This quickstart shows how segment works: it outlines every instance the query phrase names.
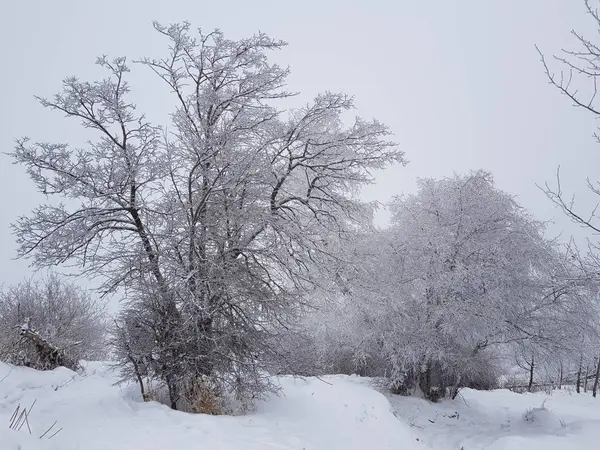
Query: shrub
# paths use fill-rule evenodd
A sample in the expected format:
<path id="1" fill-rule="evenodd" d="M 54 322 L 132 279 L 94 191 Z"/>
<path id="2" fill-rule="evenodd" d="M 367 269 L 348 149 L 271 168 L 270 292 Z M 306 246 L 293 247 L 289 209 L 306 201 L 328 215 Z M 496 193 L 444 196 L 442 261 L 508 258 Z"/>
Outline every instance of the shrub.
<path id="1" fill-rule="evenodd" d="M 52 369 L 60 365 L 75 369 L 80 359 L 97 359 L 104 356 L 106 323 L 104 306 L 76 285 L 63 280 L 57 275 L 51 273 L 40 281 L 28 280 L 6 289 L 0 290 L 0 359 L 13 364 L 28 366 L 42 370 Z"/>

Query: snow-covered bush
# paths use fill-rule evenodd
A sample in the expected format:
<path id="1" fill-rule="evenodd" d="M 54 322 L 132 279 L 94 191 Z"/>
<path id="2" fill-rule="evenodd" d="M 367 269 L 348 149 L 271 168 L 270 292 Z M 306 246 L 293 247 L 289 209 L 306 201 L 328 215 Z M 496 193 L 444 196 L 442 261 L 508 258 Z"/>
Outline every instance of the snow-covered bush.
<path id="1" fill-rule="evenodd" d="M 24 365 L 39 369 L 51 369 L 65 361 L 72 361 L 71 366 L 81 359 L 96 359 L 106 355 L 106 319 L 103 304 L 96 300 L 79 287 L 63 280 L 57 274 L 50 274 L 38 281 L 28 280 L 0 291 L 0 359 L 17 365 Z"/>
<path id="2" fill-rule="evenodd" d="M 542 404 L 541 406 L 527 409 L 525 413 L 523 414 L 522 419 L 528 426 L 547 431 L 551 431 L 552 430 L 557 431 L 565 428 L 566 426 L 565 422 L 561 419 L 552 411 L 547 408 Z"/>

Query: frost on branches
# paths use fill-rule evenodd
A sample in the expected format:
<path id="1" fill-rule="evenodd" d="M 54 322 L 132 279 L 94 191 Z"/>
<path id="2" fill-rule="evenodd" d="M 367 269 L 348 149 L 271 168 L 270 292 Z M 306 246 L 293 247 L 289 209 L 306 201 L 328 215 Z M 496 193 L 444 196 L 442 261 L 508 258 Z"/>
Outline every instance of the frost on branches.
<path id="1" fill-rule="evenodd" d="M 576 266 L 543 237 L 543 224 L 534 220 L 508 195 L 495 188 L 491 176 L 483 171 L 438 181 L 429 179 L 420 180 L 417 194 L 396 198 L 392 203 L 392 227 L 356 245 L 353 251 L 358 264 L 346 265 L 339 278 L 343 293 L 335 303 L 327 305 L 313 319 L 312 330 L 325 352 L 324 360 L 338 365 L 334 370 L 347 371 L 349 364 L 363 374 L 387 377 L 395 390 L 403 392 L 418 388 L 432 401 L 447 394 L 455 395 L 460 386 L 484 388 L 496 386 L 498 374 L 494 366 L 494 355 L 518 345 L 545 356 L 571 352 L 577 347 L 581 336 L 591 328 L 596 314 L 591 307 L 589 291 Z"/>
<path id="2" fill-rule="evenodd" d="M 268 388 L 264 362 L 272 359 L 272 339 L 302 305 L 305 292 L 324 282 L 336 256 L 328 251 L 351 230 L 359 229 L 370 218 L 371 206 L 355 199 L 356 188 L 371 181 L 371 172 L 389 163 L 403 162 L 403 155 L 388 138 L 388 129 L 381 123 L 358 118 L 346 126 L 341 115 L 353 109 L 352 99 L 344 94 L 324 93 L 300 109 L 282 112 L 276 101 L 290 96 L 284 86 L 289 71 L 269 62 L 266 54 L 286 45 L 261 33 L 239 41 L 227 40 L 221 32 L 192 32 L 188 23 L 166 27 L 155 23 L 155 29 L 169 41 L 169 52 L 161 59 L 145 58 L 137 62 L 161 79 L 178 104 L 167 127 L 151 124 L 129 100 L 128 68 L 124 58 L 97 60 L 108 74 L 104 80 L 88 82 L 72 77 L 65 79 L 62 92 L 49 99 L 40 99 L 42 105 L 77 120 L 96 133 L 96 139 L 83 148 L 20 139 L 14 153 L 15 161 L 25 166 L 41 193 L 74 201 L 44 204 L 14 224 L 22 256 L 31 257 L 38 267 L 68 262 L 78 264 L 83 274 L 102 278 L 104 292 L 125 288 L 129 300 L 116 327 L 115 337 L 125 374 L 139 381 L 154 379 L 167 384 L 172 408 L 192 400 L 208 384 L 215 395 L 231 390 L 247 402 Z"/>
<path id="3" fill-rule="evenodd" d="M 64 366 L 73 369 L 78 367 L 80 359 L 96 359 L 106 357 L 105 344 L 106 324 L 104 306 L 75 285 L 62 280 L 55 274 L 50 274 L 39 282 L 29 280 L 8 288 L 0 290 L 0 359 L 16 365 L 23 365 L 43 370 Z"/>
<path id="4" fill-rule="evenodd" d="M 598 101 L 598 89 L 597 78 L 600 74 L 600 48 L 597 38 L 592 38 L 580 30 L 573 30 L 571 34 L 574 39 L 574 47 L 564 49 L 548 59 L 538 48 L 543 67 L 549 83 L 575 107 L 581 109 L 596 118 L 600 118 L 600 105 Z M 585 229 L 589 234 L 589 239 L 581 254 L 577 250 L 577 259 L 588 280 L 598 289 L 600 269 L 600 244 L 597 239 L 600 228 L 600 218 L 597 213 L 597 206 L 586 209 L 577 202 L 575 196 L 564 193 L 559 168 L 556 175 L 556 182 L 552 184 L 546 183 L 544 189 L 547 196 L 571 221 Z M 600 356 L 598 352 L 598 333 L 589 335 L 589 333 L 580 335 L 578 350 L 571 355 L 575 362 L 576 377 L 571 367 L 563 367 L 562 362 L 558 369 L 561 382 L 568 377 L 576 383 L 576 389 L 578 393 L 583 383 L 583 390 L 587 390 L 588 371 L 594 372 L 593 396 L 596 396 L 600 374 Z M 600 30 L 600 13 L 598 0 L 583 0 L 589 22 L 596 30 Z M 599 180 L 592 177 L 585 180 L 591 199 L 600 196 Z M 594 136 L 600 143 L 600 134 L 597 130 Z"/>

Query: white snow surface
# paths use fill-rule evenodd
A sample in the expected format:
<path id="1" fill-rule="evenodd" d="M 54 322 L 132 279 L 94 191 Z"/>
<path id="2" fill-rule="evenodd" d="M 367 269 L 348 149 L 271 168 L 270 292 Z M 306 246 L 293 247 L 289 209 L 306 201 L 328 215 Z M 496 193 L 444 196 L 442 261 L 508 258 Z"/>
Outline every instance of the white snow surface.
<path id="1" fill-rule="evenodd" d="M 583 450 L 600 448 L 600 398 L 593 398 L 591 393 L 576 394 L 571 390 L 556 390 L 551 393 L 519 394 L 507 390 L 481 391 L 466 389 L 454 400 L 448 400 L 433 404 L 418 398 L 389 396 L 394 413 L 404 423 L 410 425 L 419 440 L 432 449 L 475 450 Z"/>
<path id="2" fill-rule="evenodd" d="M 391 412 L 388 400 L 357 377 L 339 376 L 306 379 L 280 378 L 283 393 L 258 404 L 255 412 L 245 416 L 212 416 L 181 413 L 155 402 L 142 403 L 136 385 L 115 387 L 116 375 L 107 363 L 85 363 L 85 373 L 78 374 L 62 368 L 48 372 L 39 372 L 31 369 L 0 364 L 0 379 L 8 375 L 0 384 L 0 450 L 75 450 L 161 450 L 304 449 L 318 449 L 345 450 L 379 448 L 384 449 L 427 448 L 413 445 L 415 438 L 408 425 L 400 423 Z M 32 433 L 31 437 L 26 426 L 17 431 L 8 429 L 9 419 L 18 404 L 29 407 L 36 400 L 29 417 Z M 63 429 L 50 440 L 37 438 L 55 421 Z"/>
<path id="3" fill-rule="evenodd" d="M 517 394 L 504 390 L 485 392 L 465 390 L 460 398 L 432 404 L 420 399 L 382 394 L 372 387 L 372 380 L 351 376 L 328 376 L 321 379 L 281 377 L 282 394 L 259 403 L 255 412 L 245 416 L 221 417 L 181 413 L 155 402 L 142 403 L 136 385 L 115 387 L 116 376 L 108 363 L 88 362 L 78 374 L 62 368 L 47 373 L 0 363 L 0 450 L 178 450 L 287 449 L 292 450 L 463 449 L 512 450 L 597 449 L 600 441 L 600 400 L 589 395 L 560 391 L 551 394 Z M 19 431 L 9 429 L 9 420 L 18 405 L 28 407 L 36 400 L 29 417 L 31 435 L 25 425 Z M 50 439 L 38 437 L 56 421 L 54 430 L 63 429 Z"/>

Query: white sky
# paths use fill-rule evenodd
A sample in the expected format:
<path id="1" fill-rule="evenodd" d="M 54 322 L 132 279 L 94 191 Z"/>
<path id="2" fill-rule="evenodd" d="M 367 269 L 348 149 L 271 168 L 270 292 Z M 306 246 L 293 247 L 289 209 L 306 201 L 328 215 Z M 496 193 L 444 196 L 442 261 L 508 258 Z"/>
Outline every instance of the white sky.
<path id="1" fill-rule="evenodd" d="M 547 84 L 534 44 L 550 53 L 574 42 L 568 32 L 573 28 L 588 30 L 591 24 L 580 0 L 387 0 L 353 1 L 334 0 L 272 1 L 112 0 L 91 2 L 82 0 L 0 0 L 0 152 L 11 152 L 15 138 L 26 135 L 34 140 L 82 143 L 86 135 L 73 123 L 38 106 L 32 95 L 50 96 L 59 90 L 62 77 L 75 74 L 83 78 L 98 77 L 94 61 L 97 55 L 138 57 L 164 55 L 165 43 L 151 28 L 152 19 L 165 23 L 187 20 L 206 31 L 218 27 L 230 38 L 241 38 L 259 30 L 291 43 L 285 50 L 274 55 L 274 61 L 291 66 L 290 89 L 303 91 L 302 102 L 323 90 L 340 91 L 355 95 L 359 114 L 367 118 L 376 117 L 391 127 L 411 163 L 406 167 L 395 167 L 378 176 L 378 184 L 365 190 L 368 198 L 386 201 L 393 195 L 414 191 L 416 177 L 440 177 L 481 167 L 494 173 L 499 187 L 517 196 L 520 203 L 542 220 L 557 218 L 550 232 L 585 236 L 584 231 L 568 223 L 534 184 L 553 179 L 558 164 L 562 166 L 564 188 L 585 198 L 584 178 L 596 178 L 600 152 L 592 136 L 595 126 L 594 118 L 575 108 Z M 12 165 L 9 157 L 0 154 L 0 283 L 13 283 L 30 274 L 26 261 L 14 261 L 15 247 L 9 224 L 42 201 L 20 167 Z M 157 86 L 141 67 L 133 67 L 132 87 L 138 104 L 151 117 L 162 117 L 167 103 L 164 97 L 154 98 Z M 383 224 L 384 213 L 377 218 Z"/>

